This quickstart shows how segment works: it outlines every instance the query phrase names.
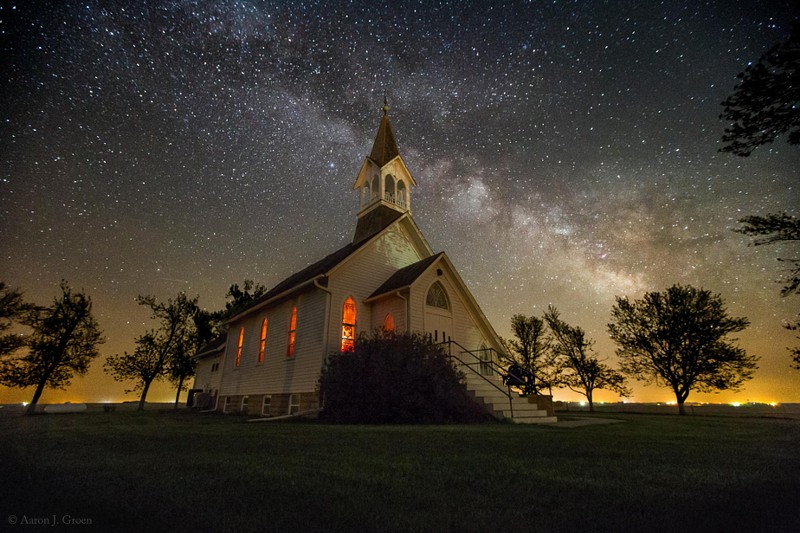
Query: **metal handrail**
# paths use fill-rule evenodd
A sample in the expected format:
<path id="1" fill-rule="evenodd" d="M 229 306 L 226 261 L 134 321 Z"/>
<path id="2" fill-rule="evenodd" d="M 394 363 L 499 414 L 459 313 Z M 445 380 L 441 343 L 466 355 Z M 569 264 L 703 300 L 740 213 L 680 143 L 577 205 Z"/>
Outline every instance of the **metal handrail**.
<path id="1" fill-rule="evenodd" d="M 507 390 L 503 390 L 495 381 L 489 379 L 477 370 L 471 367 L 475 364 L 488 364 L 495 367 L 502 376 L 502 368 L 492 360 L 483 360 L 477 357 L 473 352 L 465 348 L 457 342 L 452 340 L 440 342 L 439 345 L 448 344 L 448 356 L 457 361 L 477 375 L 482 379 L 493 386 L 508 398 L 511 417 L 513 419 L 514 414 L 513 409 L 513 398 L 510 386 L 507 385 Z M 452 354 L 452 343 L 461 349 L 461 354 L 470 354 L 478 363 L 466 363 L 459 357 Z M 489 350 L 495 352 L 492 348 L 481 349 L 475 351 L 484 351 Z"/>

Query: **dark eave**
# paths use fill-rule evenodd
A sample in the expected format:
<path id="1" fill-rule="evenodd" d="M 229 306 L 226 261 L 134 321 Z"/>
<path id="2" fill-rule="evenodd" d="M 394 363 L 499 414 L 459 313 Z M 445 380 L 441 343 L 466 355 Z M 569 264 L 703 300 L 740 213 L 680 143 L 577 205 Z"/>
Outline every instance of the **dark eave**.
<path id="1" fill-rule="evenodd" d="M 227 333 L 223 333 L 199 349 L 198 350 L 194 357 L 199 358 L 205 357 L 216 353 L 222 351 L 224 348 L 227 337 Z"/>
<path id="2" fill-rule="evenodd" d="M 367 298 L 367 301 L 385 294 L 392 293 L 404 288 L 408 287 L 422 275 L 444 252 L 440 252 L 429 257 L 407 266 L 397 271 L 391 276 Z"/>

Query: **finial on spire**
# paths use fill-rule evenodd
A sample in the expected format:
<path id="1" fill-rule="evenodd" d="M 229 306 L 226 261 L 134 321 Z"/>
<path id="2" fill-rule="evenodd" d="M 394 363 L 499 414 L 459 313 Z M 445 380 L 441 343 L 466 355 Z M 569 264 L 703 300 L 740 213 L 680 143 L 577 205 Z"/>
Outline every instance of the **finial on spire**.
<path id="1" fill-rule="evenodd" d="M 388 104 L 386 93 L 384 91 L 384 104 L 382 108 L 383 110 L 384 116 L 386 116 L 387 115 L 390 108 Z"/>

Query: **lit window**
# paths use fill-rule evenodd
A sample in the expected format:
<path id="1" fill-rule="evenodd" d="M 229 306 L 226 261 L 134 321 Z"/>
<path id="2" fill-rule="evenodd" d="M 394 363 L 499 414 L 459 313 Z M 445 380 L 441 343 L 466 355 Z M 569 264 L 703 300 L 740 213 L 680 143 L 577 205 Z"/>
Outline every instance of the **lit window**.
<path id="1" fill-rule="evenodd" d="M 244 333 L 244 329 L 245 328 L 241 327 L 238 339 L 237 350 L 235 360 L 235 367 L 239 367 L 241 362 L 242 349 L 243 345 Z"/>
<path id="2" fill-rule="evenodd" d="M 262 323 L 260 340 L 258 360 L 258 363 L 263 363 L 264 360 L 266 343 L 268 324 L 266 316 Z"/>
<path id="3" fill-rule="evenodd" d="M 426 297 L 426 304 L 429 306 L 435 307 L 447 310 L 450 308 L 446 293 L 440 282 L 436 281 L 430 288 Z"/>
<path id="4" fill-rule="evenodd" d="M 297 310 L 296 306 L 292 307 L 288 336 L 287 357 L 293 357 L 294 353 L 296 333 L 297 315 Z"/>
<path id="5" fill-rule="evenodd" d="M 343 352 L 354 351 L 354 344 L 356 325 L 356 315 L 357 313 L 355 300 L 350 296 L 344 303 L 342 315 L 343 316 L 342 325 L 341 350 Z"/>
<path id="6" fill-rule="evenodd" d="M 388 332 L 394 332 L 395 328 L 395 323 L 393 315 L 390 313 L 386 315 L 384 322 L 383 329 Z"/>

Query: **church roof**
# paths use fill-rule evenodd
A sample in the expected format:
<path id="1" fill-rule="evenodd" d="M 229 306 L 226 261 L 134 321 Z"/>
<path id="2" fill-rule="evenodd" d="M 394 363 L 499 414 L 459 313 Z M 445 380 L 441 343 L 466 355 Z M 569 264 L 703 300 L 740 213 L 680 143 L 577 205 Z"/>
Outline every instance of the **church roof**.
<path id="1" fill-rule="evenodd" d="M 227 339 L 227 334 L 223 333 L 200 348 L 197 351 L 195 355 L 197 358 L 206 356 L 211 355 L 220 351 L 224 348 L 225 343 Z"/>
<path id="2" fill-rule="evenodd" d="M 366 299 L 369 300 L 384 294 L 390 293 L 409 286 L 418 278 L 440 257 L 445 253 L 443 251 L 402 268 L 396 272 L 391 276 Z"/>
<path id="3" fill-rule="evenodd" d="M 380 124 L 379 129 L 372 148 L 369 158 L 379 166 L 381 167 L 385 165 L 394 158 L 398 156 L 399 152 L 394 134 L 391 127 L 388 116 L 385 112 Z"/>
<path id="4" fill-rule="evenodd" d="M 357 243 L 351 243 L 345 246 L 290 276 L 279 283 L 245 309 L 239 315 L 244 314 L 263 303 L 285 292 L 325 274 L 357 250 L 368 241 L 365 239 Z"/>
<path id="5" fill-rule="evenodd" d="M 369 238 L 388 226 L 402 216 L 403 212 L 381 205 L 369 212 L 359 218 L 353 240 L 353 243 L 357 243 Z"/>

